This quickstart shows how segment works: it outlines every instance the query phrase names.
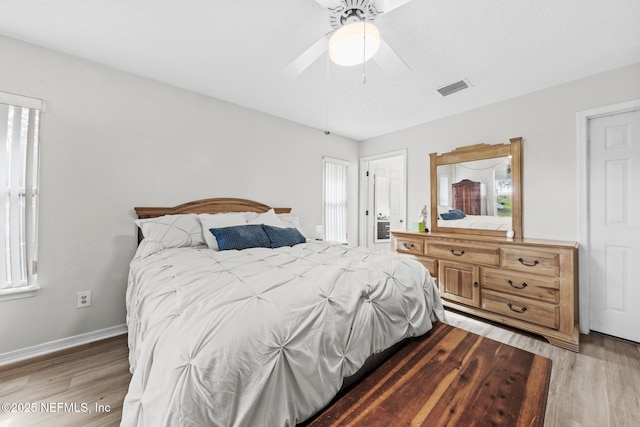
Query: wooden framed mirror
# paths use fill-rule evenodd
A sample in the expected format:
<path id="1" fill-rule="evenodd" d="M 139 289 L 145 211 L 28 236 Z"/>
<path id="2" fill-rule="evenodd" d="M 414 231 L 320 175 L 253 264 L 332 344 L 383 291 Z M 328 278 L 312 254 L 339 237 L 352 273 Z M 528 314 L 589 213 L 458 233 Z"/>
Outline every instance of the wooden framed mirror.
<path id="1" fill-rule="evenodd" d="M 508 237 L 508 231 L 513 230 L 513 237 L 522 238 L 522 178 L 521 137 L 510 139 L 510 144 L 479 144 L 458 148 L 450 152 L 441 154 L 430 153 L 431 208 L 431 232 L 457 233 Z"/>

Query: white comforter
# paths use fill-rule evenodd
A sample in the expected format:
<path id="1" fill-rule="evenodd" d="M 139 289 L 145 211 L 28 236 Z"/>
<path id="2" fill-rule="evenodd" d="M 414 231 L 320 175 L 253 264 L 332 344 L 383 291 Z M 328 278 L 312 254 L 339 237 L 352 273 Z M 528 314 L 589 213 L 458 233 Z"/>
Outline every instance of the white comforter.
<path id="1" fill-rule="evenodd" d="M 448 220 L 438 219 L 438 227 L 467 228 L 493 230 L 502 230 L 506 231 L 512 228 L 512 218 L 510 217 L 491 216 L 483 215 L 467 215 L 463 218 L 454 220 Z"/>
<path id="2" fill-rule="evenodd" d="M 422 335 L 432 328 L 432 321 L 445 318 L 437 290 L 425 267 L 410 258 L 392 253 L 373 253 L 366 250 L 316 242 L 276 249 L 257 248 L 240 251 L 215 252 L 205 248 L 172 248 L 148 255 L 144 240 L 131 264 L 127 301 L 131 371 L 133 375 L 124 403 L 122 426 L 293 426 L 309 417 L 325 406 L 339 390 L 345 377 L 355 373 L 370 355 L 381 351 L 406 337 Z"/>

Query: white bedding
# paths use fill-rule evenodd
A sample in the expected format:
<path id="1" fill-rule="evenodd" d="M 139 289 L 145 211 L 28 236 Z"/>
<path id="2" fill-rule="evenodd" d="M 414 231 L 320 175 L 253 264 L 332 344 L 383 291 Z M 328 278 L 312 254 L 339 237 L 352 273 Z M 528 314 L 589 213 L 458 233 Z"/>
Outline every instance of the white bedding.
<path id="1" fill-rule="evenodd" d="M 308 418 L 329 403 L 340 388 L 344 378 L 356 372 L 371 354 L 380 352 L 407 337 L 421 335 L 431 329 L 433 320 L 444 320 L 444 313 L 438 292 L 427 270 L 415 260 L 393 253 L 373 253 L 363 249 L 313 242 L 275 249 L 261 248 L 216 252 L 206 248 L 170 248 L 148 255 L 143 241 L 131 264 L 127 301 L 131 371 L 133 376 L 124 404 L 122 426 L 291 426 Z"/>
<path id="2" fill-rule="evenodd" d="M 512 218 L 510 217 L 491 216 L 481 215 L 466 215 L 464 218 L 452 220 L 444 220 L 438 217 L 438 227 L 465 228 L 495 230 L 502 230 L 506 231 L 512 228 Z"/>

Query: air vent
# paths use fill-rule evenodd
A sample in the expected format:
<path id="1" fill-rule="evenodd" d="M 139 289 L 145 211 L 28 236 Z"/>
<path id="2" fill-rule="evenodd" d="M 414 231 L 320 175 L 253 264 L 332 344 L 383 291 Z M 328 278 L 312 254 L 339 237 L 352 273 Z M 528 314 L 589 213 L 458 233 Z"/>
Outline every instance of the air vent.
<path id="1" fill-rule="evenodd" d="M 462 80 L 459 81 L 454 83 L 453 83 L 438 89 L 436 90 L 443 96 L 447 96 L 459 91 L 465 89 L 469 87 L 469 85 L 466 81 Z"/>

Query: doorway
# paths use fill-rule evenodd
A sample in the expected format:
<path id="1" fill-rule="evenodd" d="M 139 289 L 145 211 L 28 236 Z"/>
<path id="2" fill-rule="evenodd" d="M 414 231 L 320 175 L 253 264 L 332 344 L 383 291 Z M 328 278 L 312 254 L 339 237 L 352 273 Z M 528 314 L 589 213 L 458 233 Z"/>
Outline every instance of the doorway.
<path id="1" fill-rule="evenodd" d="M 399 151 L 360 159 L 361 182 L 360 191 L 361 206 L 360 223 L 360 245 L 376 250 L 391 251 L 391 230 L 406 229 L 406 150 Z"/>
<path id="2" fill-rule="evenodd" d="M 640 332 L 636 325 L 640 324 L 640 314 L 636 307 L 640 304 L 640 286 L 633 278 L 633 261 L 640 258 L 640 166 L 640 100 L 579 114 L 579 140 L 581 196 L 580 234 L 581 246 L 580 269 L 580 316 L 581 332 L 586 333 L 593 330 L 640 343 Z"/>

